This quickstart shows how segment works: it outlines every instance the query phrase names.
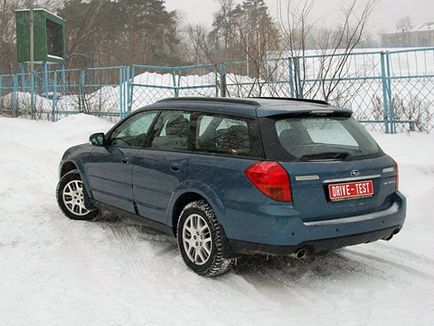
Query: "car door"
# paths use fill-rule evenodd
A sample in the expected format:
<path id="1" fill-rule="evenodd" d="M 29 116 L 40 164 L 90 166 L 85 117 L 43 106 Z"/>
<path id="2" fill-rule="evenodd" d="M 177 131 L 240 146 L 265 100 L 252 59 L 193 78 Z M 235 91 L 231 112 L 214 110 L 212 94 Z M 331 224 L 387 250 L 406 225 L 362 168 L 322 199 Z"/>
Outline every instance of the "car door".
<path id="1" fill-rule="evenodd" d="M 133 184 L 133 192 L 139 215 L 143 216 L 161 223 L 167 223 L 168 208 L 171 197 L 176 188 L 184 181 L 188 174 L 188 166 L 190 142 L 190 123 L 191 113 L 185 111 L 167 110 L 163 110 L 154 125 L 147 147 L 140 152 L 134 159 Z"/>
<path id="2" fill-rule="evenodd" d="M 108 134 L 105 146 L 95 147 L 93 154 L 93 159 L 88 162 L 86 167 L 90 185 L 94 199 L 106 204 L 122 209 L 129 212 L 135 212 L 132 187 L 133 169 L 132 162 L 135 156 L 139 153 L 146 141 L 152 124 L 159 111 L 142 111 L 128 118 Z"/>

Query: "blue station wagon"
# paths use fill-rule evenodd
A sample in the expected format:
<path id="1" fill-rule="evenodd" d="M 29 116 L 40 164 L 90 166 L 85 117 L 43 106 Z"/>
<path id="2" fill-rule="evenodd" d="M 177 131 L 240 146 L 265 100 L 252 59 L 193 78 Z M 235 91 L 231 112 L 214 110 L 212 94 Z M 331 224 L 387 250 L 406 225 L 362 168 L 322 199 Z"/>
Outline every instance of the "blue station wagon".
<path id="1" fill-rule="evenodd" d="M 392 158 L 385 154 L 364 128 L 353 118 L 351 111 L 334 107 L 322 101 L 275 98 L 170 98 L 136 111 L 121 121 L 105 134 L 99 133 L 92 135 L 89 143 L 70 148 L 65 153 L 60 164 L 60 179 L 57 189 L 58 204 L 67 217 L 78 220 L 93 220 L 103 209 L 122 215 L 141 219 L 153 227 L 176 236 L 182 257 L 187 266 L 200 275 L 217 276 L 229 270 L 235 259 L 245 254 L 292 255 L 298 258 L 348 246 L 383 239 L 388 240 L 402 228 L 406 213 L 406 199 L 398 190 L 398 166 Z"/>

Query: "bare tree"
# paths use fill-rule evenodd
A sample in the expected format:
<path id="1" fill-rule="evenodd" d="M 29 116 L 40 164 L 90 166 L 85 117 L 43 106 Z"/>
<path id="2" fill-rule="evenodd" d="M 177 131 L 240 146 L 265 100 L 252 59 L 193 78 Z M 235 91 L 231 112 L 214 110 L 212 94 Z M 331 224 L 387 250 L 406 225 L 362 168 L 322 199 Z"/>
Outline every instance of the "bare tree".
<path id="1" fill-rule="evenodd" d="M 401 18 L 397 21 L 396 28 L 398 32 L 402 32 L 405 33 L 411 31 L 413 28 L 412 22 L 410 16 L 406 16 Z"/>
<path id="2" fill-rule="evenodd" d="M 191 63 L 197 64 L 212 63 L 211 58 L 213 57 L 208 40 L 208 34 L 209 32 L 205 26 L 201 25 L 187 25 L 185 33 L 186 34 L 185 41 L 185 45 L 182 50 L 185 52 Z"/>
<path id="3" fill-rule="evenodd" d="M 0 5 L 0 73 L 12 73 L 16 66 L 16 47 L 15 43 L 16 39 L 15 30 L 15 24 L 14 11 L 19 8 L 24 4 L 24 1 L 19 1 L 1 0 Z"/>
<path id="4" fill-rule="evenodd" d="M 284 7 L 280 2 L 278 11 L 281 30 L 285 50 L 294 61 L 294 73 L 296 93 L 301 96 L 314 98 L 320 96 L 326 100 L 342 100 L 342 94 L 348 93 L 348 89 L 342 89 L 342 79 L 349 76 L 349 62 L 355 49 L 360 43 L 366 32 L 368 20 L 374 8 L 375 0 L 368 0 L 360 7 L 360 1 L 353 0 L 348 7 L 342 9 L 342 18 L 335 26 L 324 29 L 316 29 L 311 14 L 314 4 L 313 0 L 305 1 L 302 6 L 295 4 L 291 0 L 287 0 Z M 317 45 L 312 48 L 317 56 L 314 61 L 306 56 L 306 52 L 312 43 Z M 305 80 L 310 80 L 309 84 Z"/>
<path id="5" fill-rule="evenodd" d="M 241 60 L 245 62 L 237 64 L 229 64 L 227 77 L 229 81 L 228 93 L 239 96 L 261 96 L 264 86 L 270 85 L 269 80 L 274 71 L 277 67 L 267 64 L 267 56 L 270 51 L 276 51 L 279 47 L 279 31 L 274 22 L 269 14 L 268 9 L 263 0 L 245 0 L 239 5 L 234 6 L 232 1 L 228 0 L 220 0 L 220 9 L 213 23 L 214 30 L 209 35 L 208 41 L 212 42 L 208 52 L 212 54 L 214 62 Z"/>

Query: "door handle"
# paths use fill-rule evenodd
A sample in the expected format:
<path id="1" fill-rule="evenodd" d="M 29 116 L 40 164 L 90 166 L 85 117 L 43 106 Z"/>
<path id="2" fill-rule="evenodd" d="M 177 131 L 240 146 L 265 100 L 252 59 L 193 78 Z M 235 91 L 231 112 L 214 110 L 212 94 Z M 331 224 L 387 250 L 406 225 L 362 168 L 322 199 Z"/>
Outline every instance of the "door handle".
<path id="1" fill-rule="evenodd" d="M 170 167 L 171 171 L 175 172 L 179 172 L 181 168 L 180 165 L 176 164 L 171 164 Z"/>
<path id="2" fill-rule="evenodd" d="M 125 157 L 126 158 L 122 158 L 121 161 L 122 163 L 127 164 L 129 163 L 129 159 Z"/>

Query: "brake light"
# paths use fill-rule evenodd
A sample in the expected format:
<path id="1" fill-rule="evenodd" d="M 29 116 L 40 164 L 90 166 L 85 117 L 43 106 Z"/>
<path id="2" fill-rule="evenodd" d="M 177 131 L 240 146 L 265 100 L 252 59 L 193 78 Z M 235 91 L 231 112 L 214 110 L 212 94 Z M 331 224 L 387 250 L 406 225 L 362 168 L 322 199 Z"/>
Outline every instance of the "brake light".
<path id="1" fill-rule="evenodd" d="M 395 161 L 395 190 L 398 190 L 399 186 L 399 168 L 397 163 Z"/>
<path id="2" fill-rule="evenodd" d="M 292 197 L 290 179 L 285 169 L 277 162 L 258 162 L 247 168 L 245 171 L 247 178 L 264 194 L 274 200 L 282 202 L 292 202 Z"/>

